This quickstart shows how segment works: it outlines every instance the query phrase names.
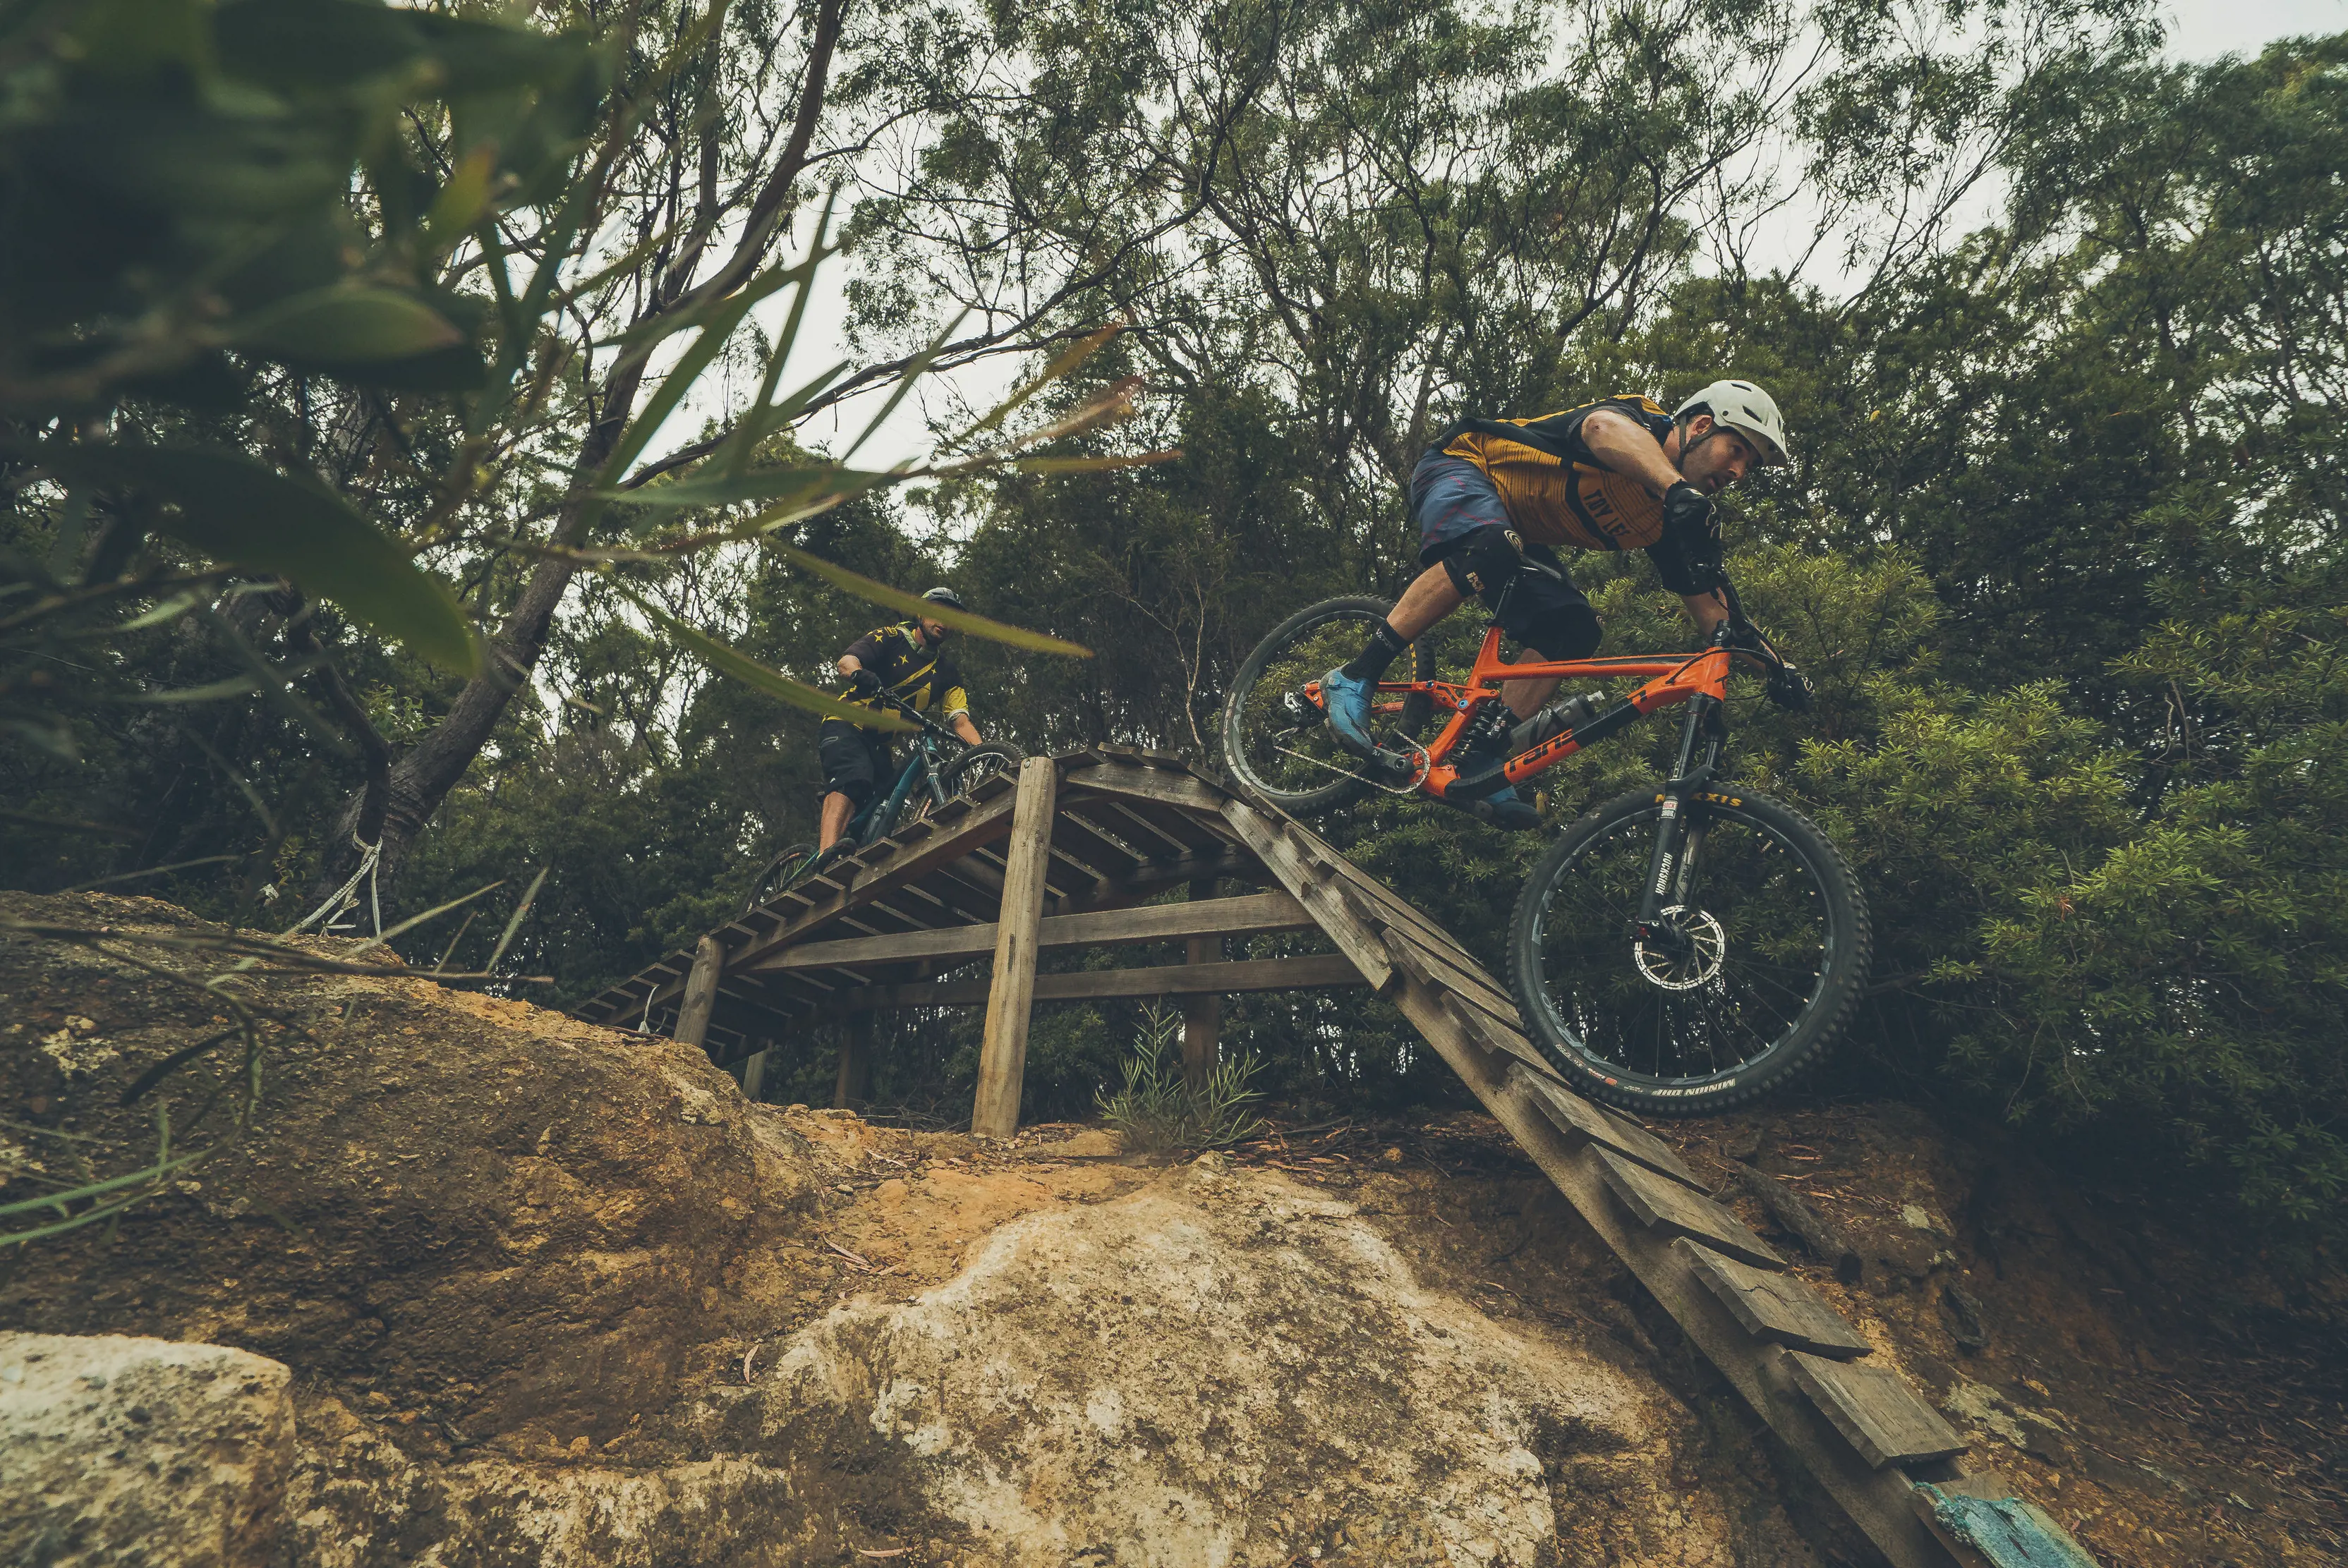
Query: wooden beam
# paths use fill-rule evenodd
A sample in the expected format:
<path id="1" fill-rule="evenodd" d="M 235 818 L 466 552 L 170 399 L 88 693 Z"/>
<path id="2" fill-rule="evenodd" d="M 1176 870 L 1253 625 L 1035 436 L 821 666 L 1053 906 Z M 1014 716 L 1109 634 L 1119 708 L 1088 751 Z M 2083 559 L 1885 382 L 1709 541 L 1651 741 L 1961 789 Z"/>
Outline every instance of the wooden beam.
<path id="1" fill-rule="evenodd" d="M 724 945 L 714 936 L 704 936 L 696 945 L 695 959 L 685 984 L 684 997 L 673 1037 L 678 1043 L 698 1047 L 703 1046 L 715 1006 L 726 956 Z"/>
<path id="2" fill-rule="evenodd" d="M 1074 947 L 1115 946 L 1312 928 L 1317 922 L 1291 895 L 1276 892 L 1221 899 L 1043 917 L 1035 936 L 1039 950 Z M 967 959 L 993 954 L 1001 939 L 999 924 L 986 923 L 850 939 L 809 943 L 787 948 L 736 973 L 768 974 L 836 968 L 861 968 L 920 959 Z"/>
<path id="3" fill-rule="evenodd" d="M 1195 993 L 1184 1004 L 1182 1053 L 1186 1084 L 1194 1091 L 1203 1090 L 1215 1071 L 1221 1009 L 1221 993 Z M 1256 896 L 1251 899 L 1217 900 L 1212 878 L 1194 880 L 1189 886 L 1189 904 L 1164 907 L 1195 909 L 1203 913 L 1222 903 L 1249 903 L 1279 898 L 1292 906 L 1301 921 L 1311 924 L 1311 917 L 1286 893 Z M 1187 967 L 1198 967 L 1222 959 L 1222 948 L 1220 935 L 1202 930 L 1189 936 L 1186 947 Z"/>
<path id="4" fill-rule="evenodd" d="M 1199 994 L 1229 994 L 1328 989 L 1364 984 L 1357 969 L 1341 954 L 1045 974 L 1035 976 L 1031 1001 L 1095 1000 Z M 809 1016 L 819 1019 L 860 1011 L 979 1005 L 991 1000 L 992 981 L 975 981 L 872 986 L 842 991 Z"/>
<path id="5" fill-rule="evenodd" d="M 1057 764 L 1048 757 L 1030 757 L 1021 764 L 1004 860 L 1004 888 L 972 1126 L 973 1135 L 1006 1140 L 1015 1132 L 1024 1082 L 1025 1057 L 1035 989 L 1038 928 L 1045 901 L 1057 778 Z"/>
<path id="6" fill-rule="evenodd" d="M 1359 918 L 1336 892 L 1312 871 L 1282 825 L 1234 798 L 1223 803 L 1223 816 L 1241 843 L 1255 853 L 1271 873 L 1314 916 L 1316 921 L 1376 994 L 1387 998 L 1404 980 L 1403 973 L 1392 964 L 1380 936 Z"/>
<path id="7" fill-rule="evenodd" d="M 856 1102 L 869 1097 L 874 1015 L 865 1012 L 850 1016 L 843 1034 L 835 1082 L 834 1109 L 850 1109 Z"/>

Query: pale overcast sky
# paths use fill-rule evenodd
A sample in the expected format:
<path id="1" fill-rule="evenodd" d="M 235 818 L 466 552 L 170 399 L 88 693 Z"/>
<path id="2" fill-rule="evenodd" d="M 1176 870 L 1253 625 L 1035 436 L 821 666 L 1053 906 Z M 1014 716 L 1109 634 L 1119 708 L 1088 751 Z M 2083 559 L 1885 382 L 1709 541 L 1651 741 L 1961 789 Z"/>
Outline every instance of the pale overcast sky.
<path id="1" fill-rule="evenodd" d="M 2228 53 L 2254 54 L 2271 40 L 2288 36 L 2348 31 L 2348 0 L 2168 0 L 2163 9 L 2169 21 L 2168 52 L 2181 59 L 2210 59 Z M 917 390 L 859 454 L 859 466 L 884 466 L 927 454 L 928 439 Z M 835 270 L 821 300 L 812 302 L 803 346 L 794 358 L 798 365 L 815 366 L 846 356 L 839 340 L 840 306 Z M 856 399 L 835 414 L 819 416 L 805 433 L 812 441 L 830 445 L 852 436 L 881 405 L 879 393 Z M 1008 361 L 998 361 L 975 374 L 968 395 L 982 398 L 1016 382 L 1016 370 Z"/>

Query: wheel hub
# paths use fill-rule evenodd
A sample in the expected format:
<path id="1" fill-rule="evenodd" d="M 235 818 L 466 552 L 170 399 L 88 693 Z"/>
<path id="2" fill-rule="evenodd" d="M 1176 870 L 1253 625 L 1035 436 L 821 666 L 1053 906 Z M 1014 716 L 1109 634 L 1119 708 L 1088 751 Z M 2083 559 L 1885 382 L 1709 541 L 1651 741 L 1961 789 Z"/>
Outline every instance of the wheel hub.
<path id="1" fill-rule="evenodd" d="M 1642 939 L 1633 941 L 1634 960 L 1644 978 L 1661 989 L 1677 991 L 1692 989 L 1710 982 L 1719 974 L 1725 955 L 1725 933 L 1717 920 L 1706 912 L 1673 905 L 1661 913 L 1679 941 L 1669 944 Z"/>

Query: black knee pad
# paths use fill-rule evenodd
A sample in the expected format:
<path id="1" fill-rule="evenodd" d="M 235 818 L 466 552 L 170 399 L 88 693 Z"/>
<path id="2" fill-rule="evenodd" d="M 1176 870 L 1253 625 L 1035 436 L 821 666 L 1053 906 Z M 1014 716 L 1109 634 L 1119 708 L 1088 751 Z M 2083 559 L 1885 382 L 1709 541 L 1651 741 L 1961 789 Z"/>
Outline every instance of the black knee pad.
<path id="1" fill-rule="evenodd" d="M 1513 530 L 1488 525 L 1471 531 L 1460 546 L 1444 556 L 1442 563 L 1455 588 L 1464 596 L 1478 597 L 1488 607 L 1496 608 L 1522 569 L 1523 559 L 1519 539 Z"/>
<path id="2" fill-rule="evenodd" d="M 1550 661 L 1566 661 L 1585 659 L 1596 651 L 1602 640 L 1602 622 L 1586 605 L 1560 607 L 1543 616 L 1530 636 L 1523 640 Z"/>

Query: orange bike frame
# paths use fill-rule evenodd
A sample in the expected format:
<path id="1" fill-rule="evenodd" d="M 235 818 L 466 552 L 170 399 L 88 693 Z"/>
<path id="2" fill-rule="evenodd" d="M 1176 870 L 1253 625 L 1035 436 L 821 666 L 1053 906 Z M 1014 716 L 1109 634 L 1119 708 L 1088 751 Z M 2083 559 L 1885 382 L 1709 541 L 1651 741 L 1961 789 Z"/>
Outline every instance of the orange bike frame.
<path id="1" fill-rule="evenodd" d="M 1734 651 L 1716 647 L 1696 653 L 1508 663 L 1500 659 L 1501 631 L 1497 626 L 1488 629 L 1468 683 L 1380 683 L 1380 695 L 1424 692 L 1452 714 L 1441 733 L 1426 747 L 1429 767 L 1420 788 L 1429 794 L 1442 796 L 1458 774 L 1447 760 L 1473 719 L 1498 697 L 1501 684 L 1512 681 L 1647 676 L 1652 678 L 1623 700 L 1640 717 L 1703 694 L 1723 702 Z M 1568 731 L 1539 743 L 1509 761 L 1502 771 L 1512 784 L 1536 775 L 1581 749 L 1576 732 Z M 1608 734 L 1620 726 L 1610 723 Z"/>

